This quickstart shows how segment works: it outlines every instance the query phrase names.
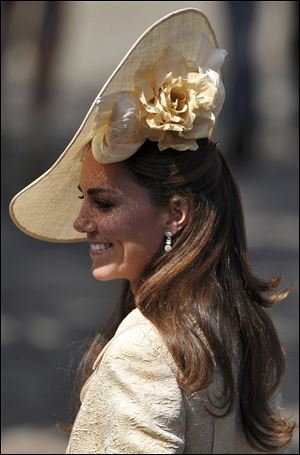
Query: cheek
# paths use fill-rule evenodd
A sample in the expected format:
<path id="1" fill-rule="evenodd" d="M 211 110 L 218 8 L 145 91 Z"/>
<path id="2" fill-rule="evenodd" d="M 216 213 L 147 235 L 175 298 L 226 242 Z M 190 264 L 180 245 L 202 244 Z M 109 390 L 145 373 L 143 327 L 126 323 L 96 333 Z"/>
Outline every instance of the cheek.
<path id="1" fill-rule="evenodd" d="M 100 238 L 102 236 L 112 240 L 117 240 L 120 236 L 122 233 L 122 225 L 123 225 L 121 217 L 117 215 L 106 215 L 99 217 L 97 221 L 97 226 Z"/>
<path id="2" fill-rule="evenodd" d="M 102 234 L 102 236 L 112 240 L 120 240 L 125 239 L 130 237 L 134 237 L 136 228 L 134 230 L 135 223 L 131 221 L 133 220 L 128 212 L 120 212 L 115 210 L 114 212 L 109 213 L 105 213 L 98 215 L 96 221 L 98 231 L 100 238 Z"/>
<path id="3" fill-rule="evenodd" d="M 134 212 L 130 211 L 123 213 L 115 213 L 112 215 L 100 218 L 97 224 L 100 233 L 112 240 L 118 240 L 124 242 L 128 242 L 143 245 L 151 245 L 152 243 L 157 244 L 157 239 L 161 239 L 163 235 L 163 230 L 156 218 L 147 212 L 145 213 L 141 210 Z"/>
<path id="4" fill-rule="evenodd" d="M 119 242 L 122 244 L 125 249 L 135 248 L 137 253 L 145 253 L 148 249 L 151 254 L 158 248 L 163 239 L 164 233 L 163 223 L 158 214 L 147 207 L 138 206 L 140 207 L 135 207 L 135 210 L 129 209 L 128 210 L 116 211 L 110 214 L 105 214 L 98 218 L 97 223 L 99 234 L 108 240 Z"/>
<path id="5" fill-rule="evenodd" d="M 138 211 L 124 219 L 124 223 L 120 228 L 120 233 L 123 239 L 128 245 L 136 248 L 136 252 L 143 254 L 148 253 L 153 254 L 160 244 L 163 237 L 163 228 L 157 217 L 153 216 L 147 210 L 144 214 L 143 210 Z"/>

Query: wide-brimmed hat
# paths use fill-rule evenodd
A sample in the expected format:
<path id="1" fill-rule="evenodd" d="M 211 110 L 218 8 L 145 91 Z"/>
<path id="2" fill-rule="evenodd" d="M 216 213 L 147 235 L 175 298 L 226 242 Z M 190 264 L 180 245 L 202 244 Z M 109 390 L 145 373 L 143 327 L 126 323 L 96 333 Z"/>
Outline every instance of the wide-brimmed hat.
<path id="1" fill-rule="evenodd" d="M 227 52 L 218 48 L 214 31 L 206 17 L 197 9 L 188 8 L 171 13 L 155 23 L 140 36 L 104 85 L 95 99 L 81 125 L 69 144 L 50 169 L 17 194 L 10 203 L 10 215 L 17 226 L 28 235 L 43 240 L 55 242 L 77 242 L 86 240 L 86 235 L 78 232 L 73 227 L 73 223 L 80 211 L 81 202 L 78 198 L 78 187 L 85 146 L 91 142 L 93 154 L 96 160 L 104 164 L 123 161 L 136 152 L 146 139 L 156 141 L 161 153 L 167 148 L 182 150 L 198 150 L 196 139 L 211 136 L 225 97 L 221 76 L 221 67 Z"/>

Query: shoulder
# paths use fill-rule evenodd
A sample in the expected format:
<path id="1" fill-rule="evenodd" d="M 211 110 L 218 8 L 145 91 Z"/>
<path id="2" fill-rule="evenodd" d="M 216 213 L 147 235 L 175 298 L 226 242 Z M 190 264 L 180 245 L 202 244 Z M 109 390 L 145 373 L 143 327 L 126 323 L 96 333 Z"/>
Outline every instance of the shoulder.
<path id="1" fill-rule="evenodd" d="M 95 372 L 95 379 L 98 377 L 101 382 L 105 380 L 116 388 L 123 387 L 131 390 L 135 389 L 134 395 L 147 393 L 150 396 L 155 396 L 158 392 L 163 393 L 166 399 L 181 401 L 181 391 L 177 382 L 177 368 L 173 359 L 166 347 L 161 336 L 153 324 L 142 315 L 139 310 L 134 310 L 122 323 L 104 353 Z"/>
<path id="2" fill-rule="evenodd" d="M 101 361 L 105 364 L 113 362 L 119 364 L 126 363 L 132 367 L 135 365 L 145 368 L 158 367 L 161 371 L 163 367 L 167 370 L 173 371 L 177 368 L 161 336 L 155 326 L 136 309 L 123 322 L 119 327 L 115 335 L 106 350 Z"/>
<path id="3" fill-rule="evenodd" d="M 105 352 L 98 367 L 94 373 L 91 389 L 106 390 L 111 400 L 115 400 L 122 406 L 130 402 L 131 408 L 134 404 L 143 413 L 152 411 L 157 415 L 161 413 L 166 415 L 170 419 L 182 417 L 183 396 L 175 375 L 172 358 L 153 324 L 145 319 L 141 323 L 127 328 L 116 335 Z"/>
<path id="4" fill-rule="evenodd" d="M 181 453 L 184 444 L 185 424 L 185 405 L 184 398 L 177 383 L 176 378 L 165 357 L 167 351 L 159 334 L 153 324 L 136 312 L 123 322 L 110 342 L 94 372 L 82 396 L 82 405 L 76 419 L 73 435 L 73 447 L 79 440 L 81 447 L 87 440 L 89 445 L 87 451 L 75 453 L 126 453 L 145 453 L 145 446 L 153 453 Z"/>

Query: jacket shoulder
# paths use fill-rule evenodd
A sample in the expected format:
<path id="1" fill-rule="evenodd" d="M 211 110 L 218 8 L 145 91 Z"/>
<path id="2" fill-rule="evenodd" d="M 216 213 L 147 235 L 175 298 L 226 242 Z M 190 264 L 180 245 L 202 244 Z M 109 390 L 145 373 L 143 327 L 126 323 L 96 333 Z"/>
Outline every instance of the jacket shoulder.
<path id="1" fill-rule="evenodd" d="M 84 393 L 81 407 L 77 417 L 72 435 L 71 453 L 181 453 L 184 447 L 185 421 L 184 399 L 173 372 L 165 358 L 168 353 L 158 332 L 150 322 L 145 321 L 118 332 L 103 355 L 101 361 L 92 375 Z M 78 451 L 82 449 L 83 445 L 86 451 Z"/>
<path id="2" fill-rule="evenodd" d="M 132 363 L 142 364 L 151 362 L 154 364 L 161 362 L 166 363 L 171 370 L 175 373 L 176 371 L 176 365 L 161 336 L 155 326 L 148 320 L 145 318 L 134 325 L 126 328 L 122 331 L 116 333 L 110 344 L 103 355 L 102 362 L 106 363 L 107 361 L 118 360 L 130 361 Z"/>

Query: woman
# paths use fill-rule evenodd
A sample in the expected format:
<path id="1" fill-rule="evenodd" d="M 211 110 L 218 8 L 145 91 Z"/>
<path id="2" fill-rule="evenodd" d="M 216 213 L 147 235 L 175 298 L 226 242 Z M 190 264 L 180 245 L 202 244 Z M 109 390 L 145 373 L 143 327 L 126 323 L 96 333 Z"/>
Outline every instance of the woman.
<path id="1" fill-rule="evenodd" d="M 11 215 L 19 227 L 31 236 L 50 241 L 89 241 L 92 261 L 92 275 L 99 280 L 125 279 L 126 284 L 115 324 L 118 330 L 108 335 L 110 341 L 98 335 L 82 361 L 79 372 L 83 385 L 80 396 L 81 404 L 71 432 L 67 453 L 246 453 L 273 452 L 288 445 L 295 425 L 279 415 L 278 394 L 285 367 L 285 357 L 273 324 L 263 308 L 283 299 L 288 292 L 275 292 L 280 282 L 280 276 L 266 282 L 253 276 L 248 258 L 242 210 L 237 186 L 222 155 L 210 137 L 225 97 L 220 70 L 227 52 L 219 49 L 209 22 L 198 10 L 186 9 L 175 12 L 157 22 L 137 41 L 98 95 L 79 130 L 63 154 L 49 171 L 15 197 L 11 204 Z"/>

